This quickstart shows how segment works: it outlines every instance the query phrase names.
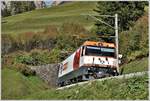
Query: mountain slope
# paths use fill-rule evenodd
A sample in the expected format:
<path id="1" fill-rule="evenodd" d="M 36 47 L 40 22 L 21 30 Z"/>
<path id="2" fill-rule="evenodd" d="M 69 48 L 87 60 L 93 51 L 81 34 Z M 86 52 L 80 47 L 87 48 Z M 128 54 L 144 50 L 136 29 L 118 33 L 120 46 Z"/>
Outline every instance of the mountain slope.
<path id="1" fill-rule="evenodd" d="M 71 2 L 63 5 L 55 6 L 50 8 L 40 9 L 29 12 L 24 13 L 16 15 L 3 18 L 2 19 L 2 34 L 15 34 L 32 31 L 39 31 L 43 30 L 46 26 L 50 25 L 54 25 L 59 26 L 63 23 L 66 22 L 79 22 L 85 26 L 87 28 L 89 28 L 91 24 L 94 21 L 90 20 L 87 21 L 86 17 L 80 14 L 91 13 L 92 13 L 93 8 L 95 8 L 96 2 Z"/>

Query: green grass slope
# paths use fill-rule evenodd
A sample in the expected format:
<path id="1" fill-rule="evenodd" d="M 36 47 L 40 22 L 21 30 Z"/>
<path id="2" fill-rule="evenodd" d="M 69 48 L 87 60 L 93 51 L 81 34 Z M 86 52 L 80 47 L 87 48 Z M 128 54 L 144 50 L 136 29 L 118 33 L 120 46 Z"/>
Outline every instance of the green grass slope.
<path id="1" fill-rule="evenodd" d="M 68 100 L 66 99 L 88 100 L 106 100 L 104 99 L 111 100 L 118 100 L 126 99 L 130 100 L 141 99 L 145 100 L 148 99 L 148 75 L 145 75 L 141 77 L 135 77 L 127 79 L 123 78 L 124 79 L 113 79 L 102 81 L 97 81 L 91 82 L 87 84 L 74 86 L 75 87 L 68 88 L 61 90 L 49 90 L 41 92 L 35 93 L 31 95 L 24 97 L 26 99 L 63 99 Z"/>
<path id="2" fill-rule="evenodd" d="M 2 99 L 19 99 L 24 96 L 31 94 L 35 92 L 39 92 L 48 88 L 48 86 L 43 83 L 44 82 L 37 77 L 35 76 L 26 77 L 19 72 L 16 72 L 16 71 L 5 68 L 3 69 L 2 70 L 2 77 L 1 75 L 2 79 Z"/>
<path id="3" fill-rule="evenodd" d="M 27 77 L 23 75 L 19 72 L 5 68 L 3 69 L 2 70 L 2 99 L 148 99 L 148 76 L 146 75 L 142 77 L 136 77 L 128 79 L 116 79 L 108 80 L 100 82 L 93 82 L 85 85 L 72 87 L 67 89 L 56 91 L 55 89 L 51 90 L 52 89 L 48 89 L 47 90 L 48 86 L 44 84 L 45 83 L 35 76 L 31 76 Z M 123 74 L 135 72 L 146 71 L 148 68 L 148 59 L 147 57 L 140 60 L 136 60 L 124 65 L 123 64 L 124 70 Z"/>
<path id="4" fill-rule="evenodd" d="M 148 57 L 144 57 L 146 58 L 138 59 L 127 64 L 122 65 L 121 68 L 123 68 L 123 74 L 131 73 L 136 72 L 148 71 Z"/>
<path id="5" fill-rule="evenodd" d="M 23 99 L 77 99 L 81 100 L 85 99 L 89 100 L 96 100 L 100 99 L 101 100 L 105 99 L 109 100 L 121 100 L 125 99 L 129 100 L 136 99 L 140 99 L 144 100 L 148 99 L 148 75 L 145 75 L 141 77 L 135 77 L 128 79 L 117 79 L 107 80 L 100 82 L 98 81 L 90 83 L 85 85 L 77 86 L 69 88 L 62 90 L 57 90 L 59 91 L 54 90 L 50 90 L 44 91 L 27 96 Z M 148 57 L 146 57 L 141 59 L 133 61 L 127 64 L 121 66 L 124 68 L 123 74 L 146 71 L 148 70 Z"/>
<path id="6" fill-rule="evenodd" d="M 93 8 L 95 8 L 96 2 L 71 2 L 63 5 L 55 6 L 50 8 L 40 9 L 29 12 L 24 13 L 16 15 L 3 18 L 2 17 L 2 22 L 5 22 L 3 23 L 2 24 L 2 34 L 16 34 L 25 32 L 34 31 L 34 32 L 43 30 L 46 26 L 50 25 L 54 25 L 59 26 L 64 22 L 80 22 L 80 24 L 82 24 L 87 28 L 89 28 L 91 26 L 92 20 L 89 20 L 87 21 L 85 16 L 79 14 L 90 13 L 92 13 Z"/>

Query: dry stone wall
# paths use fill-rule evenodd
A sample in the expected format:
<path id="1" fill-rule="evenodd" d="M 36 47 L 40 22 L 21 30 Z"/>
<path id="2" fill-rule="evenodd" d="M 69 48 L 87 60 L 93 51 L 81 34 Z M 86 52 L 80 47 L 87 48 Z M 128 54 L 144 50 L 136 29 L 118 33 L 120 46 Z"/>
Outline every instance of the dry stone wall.
<path id="1" fill-rule="evenodd" d="M 38 76 L 45 82 L 50 86 L 55 87 L 57 86 L 58 74 L 58 66 L 60 65 L 56 64 L 46 64 L 48 65 L 34 66 L 30 67 L 34 72 L 35 70 L 36 75 Z"/>

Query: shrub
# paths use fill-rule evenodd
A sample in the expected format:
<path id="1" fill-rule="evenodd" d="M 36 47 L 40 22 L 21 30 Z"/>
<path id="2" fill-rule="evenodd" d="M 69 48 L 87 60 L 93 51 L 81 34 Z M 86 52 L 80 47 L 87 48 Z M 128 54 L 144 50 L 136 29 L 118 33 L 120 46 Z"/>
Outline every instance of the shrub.
<path id="1" fill-rule="evenodd" d="M 74 35 L 72 34 L 77 35 L 84 33 L 84 34 L 88 33 L 86 30 L 81 24 L 72 22 L 67 22 L 63 23 L 59 30 L 59 32 L 65 34 L 69 34 Z"/>
<path id="2" fill-rule="evenodd" d="M 27 55 L 20 55 L 15 58 L 17 60 L 14 60 L 18 63 L 27 64 L 28 65 L 32 64 L 33 58 Z"/>
<path id="3" fill-rule="evenodd" d="M 61 55 L 60 52 L 61 54 L 61 50 L 57 48 L 54 48 L 54 50 L 53 48 L 49 54 L 49 57 L 50 63 L 57 63 L 61 61 L 60 59 Z"/>
<path id="4" fill-rule="evenodd" d="M 35 71 L 31 70 L 27 65 L 20 63 L 16 63 L 18 64 L 13 65 L 16 69 L 18 71 L 22 73 L 23 75 L 28 76 L 35 75 Z"/>
<path id="5" fill-rule="evenodd" d="M 21 54 L 20 57 L 18 58 L 18 56 L 14 57 L 14 54 L 12 54 L 10 55 L 5 56 L 1 59 L 3 60 L 2 65 L 3 70 L 5 68 L 7 68 L 19 71 L 20 72 L 26 76 L 32 75 L 36 75 L 35 74 L 26 64 L 27 63 L 23 61 L 26 61 L 22 58 L 20 58 L 21 57 Z M 24 56 L 22 54 L 22 56 L 22 57 Z M 21 59 L 22 60 L 18 60 L 20 59 Z M 17 53 L 16 55 L 18 55 Z"/>
<path id="6" fill-rule="evenodd" d="M 129 62 L 135 60 L 138 56 L 142 55 L 142 51 L 134 51 L 136 52 L 132 52 L 132 53 L 128 55 L 127 59 Z"/>
<path id="7" fill-rule="evenodd" d="M 47 38 L 45 39 L 50 38 L 55 38 L 59 32 L 58 31 L 57 27 L 54 25 L 48 25 L 43 32 L 43 36 L 46 36 L 43 38 Z"/>
<path id="8" fill-rule="evenodd" d="M 139 19 L 137 20 L 139 21 L 135 22 L 135 24 L 132 28 L 131 27 L 129 31 L 125 31 L 121 33 L 120 32 L 119 39 L 119 49 L 121 54 L 123 54 L 124 58 L 124 60 L 129 61 L 135 60 L 137 58 L 141 58 L 139 57 L 143 58 L 141 57 L 149 55 L 148 54 L 148 17 L 147 13 Z"/>
<path id="9" fill-rule="evenodd" d="M 31 51 L 29 56 L 32 57 L 33 61 L 32 60 L 32 65 L 39 65 L 48 64 L 49 62 L 49 51 L 47 50 L 39 50 L 35 49 Z"/>
<path id="10" fill-rule="evenodd" d="M 29 51 L 36 48 L 41 49 L 50 49 L 54 47 L 55 42 L 55 38 L 58 33 L 57 28 L 54 26 L 50 25 L 42 32 L 36 32 L 38 33 L 32 32 L 27 32 L 20 34 L 12 36 L 11 34 L 2 34 L 2 54 L 10 53 L 16 51 L 16 50 Z"/>
<path id="11" fill-rule="evenodd" d="M 9 34 L 2 34 L 1 39 L 2 39 L 1 44 L 2 54 L 5 54 L 13 51 L 14 50 L 13 47 L 14 49 L 13 45 L 14 41 L 13 37 Z"/>

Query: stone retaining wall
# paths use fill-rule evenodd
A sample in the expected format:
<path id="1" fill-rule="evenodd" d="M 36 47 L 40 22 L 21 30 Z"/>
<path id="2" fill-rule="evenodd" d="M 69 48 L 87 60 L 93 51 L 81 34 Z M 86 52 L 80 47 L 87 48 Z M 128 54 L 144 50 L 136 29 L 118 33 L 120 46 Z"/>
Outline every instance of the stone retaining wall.
<path id="1" fill-rule="evenodd" d="M 35 71 L 36 75 L 38 76 L 45 82 L 50 86 L 54 86 L 53 87 L 57 86 L 58 72 L 58 64 L 46 64 L 48 65 L 34 66 L 29 67 L 34 71 Z"/>

